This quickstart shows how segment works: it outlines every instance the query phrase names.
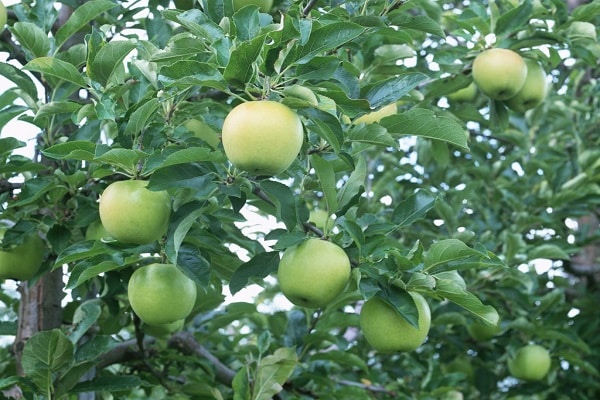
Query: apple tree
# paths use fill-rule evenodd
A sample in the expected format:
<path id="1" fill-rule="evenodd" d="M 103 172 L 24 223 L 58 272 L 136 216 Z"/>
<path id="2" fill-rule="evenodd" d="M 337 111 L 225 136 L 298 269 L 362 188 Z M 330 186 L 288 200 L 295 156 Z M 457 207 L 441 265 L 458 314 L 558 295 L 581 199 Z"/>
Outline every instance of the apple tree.
<path id="1" fill-rule="evenodd" d="M 0 204 L 4 233 L 0 250 L 0 397 L 34 399 L 481 399 L 590 399 L 599 397 L 600 321 L 596 310 L 600 299 L 599 184 L 600 168 L 599 1 L 523 0 L 462 1 L 402 0 L 287 0 L 7 1 L 1 9 L 0 74 L 7 85 L 0 95 Z M 42 240 L 44 256 L 37 259 L 28 242 Z M 479 62 L 492 48 L 512 55 Z M 22 265 L 34 257 L 32 272 L 24 275 Z M 122 190 L 104 193 L 116 183 Z M 537 352 L 519 351 L 534 344 Z"/>

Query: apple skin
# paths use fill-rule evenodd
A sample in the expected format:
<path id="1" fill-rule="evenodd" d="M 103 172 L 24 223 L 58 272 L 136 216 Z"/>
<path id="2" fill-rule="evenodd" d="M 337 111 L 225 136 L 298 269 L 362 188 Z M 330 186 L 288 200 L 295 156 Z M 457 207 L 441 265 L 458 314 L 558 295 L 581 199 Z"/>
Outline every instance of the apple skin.
<path id="1" fill-rule="evenodd" d="M 45 248 L 44 243 L 37 233 L 26 237 L 22 243 L 9 250 L 0 251 L 0 281 L 7 279 L 26 281 L 34 277 L 39 270 L 44 260 L 44 252 Z M 0 243 L 8 227 L 2 226 L 0 229 Z"/>
<path id="2" fill-rule="evenodd" d="M 144 244 L 149 244 L 162 237 L 167 231 L 171 209 L 171 202 L 170 195 L 165 191 L 152 191 L 147 188 L 148 182 L 140 180 L 115 181 L 105 189 L 100 198 L 99 208 L 100 218 L 104 227 L 109 234 L 117 240 L 125 243 Z"/>
<path id="3" fill-rule="evenodd" d="M 378 123 L 383 118 L 397 113 L 397 103 L 393 103 L 385 106 L 380 109 L 361 116 L 361 117 L 357 118 L 353 123 L 355 125 L 362 123 L 370 124 L 374 123 Z"/>
<path id="4" fill-rule="evenodd" d="M 286 170 L 298 156 L 304 140 L 302 123 L 299 117 L 292 109 L 278 102 L 265 100 L 259 100 L 242 103 L 233 108 L 225 118 L 222 130 L 222 142 L 226 156 L 235 167 L 253 174 L 271 176 L 276 175 Z"/>
<path id="5" fill-rule="evenodd" d="M 489 325 L 484 323 L 480 321 L 476 321 L 469 325 L 467 329 L 470 335 L 474 340 L 483 342 L 491 339 L 500 333 L 501 329 L 499 325 Z"/>
<path id="6" fill-rule="evenodd" d="M 508 368 L 511 375 L 516 378 L 527 381 L 535 381 L 543 379 L 546 376 L 550 369 L 551 363 L 551 359 L 549 351 L 542 346 L 530 344 L 520 348 L 516 353 L 514 357 L 508 360 Z"/>
<path id="7" fill-rule="evenodd" d="M 447 96 L 450 100 L 457 102 L 469 102 L 473 101 L 476 97 L 477 93 L 477 87 L 473 81 L 469 85 L 456 91 L 452 93 Z"/>
<path id="8" fill-rule="evenodd" d="M 489 97 L 496 100 L 506 100 L 516 95 L 525 83 L 527 75 L 527 66 L 523 58 L 517 53 L 509 49 L 497 48 L 493 48 L 485 51 L 478 54 L 473 62 L 472 71 L 473 79 L 480 90 Z"/>
<path id="9" fill-rule="evenodd" d="M 233 0 L 233 5 L 234 13 L 240 9 L 245 6 L 250 5 L 255 5 L 259 7 L 261 13 L 268 13 L 271 9 L 273 5 L 273 0 Z"/>
<path id="10" fill-rule="evenodd" d="M 131 307 L 143 322 L 149 325 L 160 325 L 171 324 L 186 318 L 192 312 L 196 299 L 197 291 L 195 282 L 190 279 L 173 264 L 160 264 L 156 263 L 137 268 L 131 276 L 128 285 L 128 296 Z"/>
<path id="11" fill-rule="evenodd" d="M 163 339 L 169 337 L 174 333 L 180 331 L 183 327 L 185 322 L 185 318 L 171 323 L 160 325 L 153 325 L 143 324 L 142 329 L 145 333 L 152 336 Z"/>
<path id="12" fill-rule="evenodd" d="M 329 214 L 326 210 L 320 209 L 315 209 L 310 211 L 309 218 L 309 222 L 312 222 L 317 228 L 322 230 L 326 232 L 331 228 L 332 228 L 334 224 L 334 220 Z"/>
<path id="13" fill-rule="evenodd" d="M 342 248 L 331 242 L 315 238 L 311 238 L 296 246 L 288 248 L 283 255 L 278 268 L 278 279 L 281 291 L 293 304 L 303 307 L 312 308 L 322 308 L 332 302 L 345 288 L 350 277 L 351 269 L 349 258 Z"/>
<path id="14" fill-rule="evenodd" d="M 0 3 L 0 32 L 3 31 L 7 22 L 7 11 L 5 6 L 1 0 Z"/>
<path id="15" fill-rule="evenodd" d="M 513 97 L 505 101 L 505 104 L 512 110 L 522 113 L 537 106 L 542 103 L 546 96 L 548 91 L 548 85 L 545 71 L 539 63 L 533 60 L 528 59 L 526 60 L 527 70 L 527 75 L 525 83 L 519 92 Z"/>
<path id="16" fill-rule="evenodd" d="M 417 293 L 409 292 L 418 310 L 418 329 L 409 324 L 392 306 L 379 297 L 374 297 L 366 301 L 363 305 L 360 314 L 360 325 L 364 336 L 371 347 L 375 350 L 382 353 L 391 353 L 400 351 L 405 352 L 412 351 L 419 347 L 425 339 L 429 331 L 431 323 L 431 314 L 429 306 L 424 297 Z"/>
<path id="17" fill-rule="evenodd" d="M 208 145 L 214 149 L 218 147 L 220 140 L 218 135 L 209 125 L 202 121 L 194 118 L 184 122 L 183 126 L 193 133 L 195 137 L 205 141 Z"/>

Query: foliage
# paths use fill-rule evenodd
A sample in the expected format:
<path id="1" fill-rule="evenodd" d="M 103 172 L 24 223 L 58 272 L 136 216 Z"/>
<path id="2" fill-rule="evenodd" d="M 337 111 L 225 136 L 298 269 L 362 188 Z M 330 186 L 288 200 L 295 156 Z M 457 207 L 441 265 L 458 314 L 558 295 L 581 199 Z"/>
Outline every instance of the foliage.
<path id="1" fill-rule="evenodd" d="M 598 63 L 600 48 L 596 40 L 569 28 L 576 21 L 600 26 L 600 4 L 597 0 L 571 9 L 561 0 L 475 2 L 414 0 L 408 1 L 276 1 L 269 15 L 250 5 L 234 13 L 230 0 L 198 0 L 190 10 L 178 10 L 170 1 L 124 2 L 105 0 L 52 2 L 27 0 L 8 7 L 10 17 L 0 45 L 10 62 L 0 63 L 0 74 L 14 84 L 0 96 L 2 218 L 16 223 L 5 235 L 5 245 L 20 243 L 26 234 L 39 229 L 47 245 L 47 260 L 31 286 L 58 270 L 66 271 L 61 326 L 39 332 L 26 342 L 20 367 L 2 348 L 0 389 L 18 385 L 26 398 L 76 398 L 77 393 L 95 392 L 102 398 L 254 399 L 289 398 L 369 399 L 374 398 L 437 399 L 456 389 L 470 399 L 537 395 L 541 398 L 579 399 L 598 398 L 598 270 L 577 261 L 598 241 L 599 109 Z M 302 116 L 306 142 L 290 169 L 273 178 L 252 176 L 230 167 L 220 145 L 215 148 L 184 125 L 192 118 L 202 121 L 209 135 L 218 135 L 227 112 L 242 101 L 268 99 L 283 102 Z M 283 307 L 275 279 L 280 252 L 310 236 L 323 236 L 344 248 L 354 267 L 347 290 L 322 310 Z M 111 182 L 127 178 L 147 179 L 153 190 L 167 190 L 173 198 L 173 211 L 165 239 L 142 247 L 108 240 L 85 240 L 85 228 L 98 219 L 98 197 Z M 471 83 L 471 63 L 478 52 L 494 44 L 538 60 L 552 78 L 552 90 L 542 105 L 522 115 L 480 95 L 470 103 L 447 102 L 447 95 Z M 199 300 L 183 331 L 166 340 L 145 335 L 126 298 L 127 281 L 135 268 L 158 260 L 172 262 L 198 284 Z M 432 307 L 432 327 L 425 343 L 415 352 L 384 355 L 371 351 L 359 331 L 357 313 L 363 300 L 379 295 L 416 325 L 416 307 L 406 300 L 405 290 L 421 292 Z M 550 374 L 538 383 L 523 383 L 509 377 L 506 360 L 528 341 L 545 345 L 553 356 Z M 18 298 L 5 284 L 0 299 L 6 306 L 0 334 L 17 335 Z M 15 137 L 7 124 L 17 118 L 39 131 L 32 159 L 18 153 L 27 144 Z M 502 326 L 499 336 L 480 343 L 468 336 L 467 327 L 475 319 Z M 395 102 L 399 112 L 373 124 L 352 124 L 358 117 Z M 253 302 L 224 302 L 226 290 L 237 293 L 253 283 L 264 288 Z M 323 233 L 308 221 L 310 209 L 324 209 L 336 222 Z M 261 215 L 265 223 L 250 233 L 249 215 Z M 65 7 L 73 8 L 67 20 L 61 17 Z"/>

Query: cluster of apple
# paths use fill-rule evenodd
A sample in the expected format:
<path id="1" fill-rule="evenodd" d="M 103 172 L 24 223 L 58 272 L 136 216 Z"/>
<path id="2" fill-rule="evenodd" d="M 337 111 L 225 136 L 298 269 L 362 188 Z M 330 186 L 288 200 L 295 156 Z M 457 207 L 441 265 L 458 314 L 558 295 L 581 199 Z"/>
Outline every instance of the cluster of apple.
<path id="1" fill-rule="evenodd" d="M 519 54 L 513 50 L 501 48 L 492 48 L 479 53 L 474 60 L 472 68 L 472 74 L 474 82 L 485 95 L 494 100 L 503 101 L 508 108 L 517 112 L 524 112 L 537 106 L 542 103 L 548 91 L 548 84 L 545 71 L 539 63 L 532 59 L 525 59 Z M 465 90 L 473 90 L 472 87 Z"/>

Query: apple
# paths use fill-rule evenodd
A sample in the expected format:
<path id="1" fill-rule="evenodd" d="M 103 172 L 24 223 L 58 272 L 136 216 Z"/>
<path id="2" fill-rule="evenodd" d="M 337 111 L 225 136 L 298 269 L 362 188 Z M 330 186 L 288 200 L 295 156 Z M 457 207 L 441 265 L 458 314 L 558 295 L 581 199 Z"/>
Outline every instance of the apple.
<path id="1" fill-rule="evenodd" d="M 547 349 L 539 345 L 530 344 L 518 349 L 513 358 L 509 358 L 508 363 L 508 368 L 511 375 L 518 379 L 529 381 L 535 381 L 543 379 L 550 370 L 551 362 L 550 354 Z"/>
<path id="2" fill-rule="evenodd" d="M 318 228 L 325 232 L 326 232 L 333 226 L 334 222 L 333 218 L 329 214 L 326 210 L 320 209 L 315 209 L 310 211 L 309 218 L 309 222 L 311 222 Z"/>
<path id="3" fill-rule="evenodd" d="M 171 323 L 159 325 L 154 325 L 142 324 L 142 330 L 147 334 L 153 336 L 157 338 L 164 338 L 168 337 L 174 333 L 180 331 L 183 327 L 186 319 L 182 319 Z"/>
<path id="4" fill-rule="evenodd" d="M 271 9 L 273 4 L 273 0 L 233 0 L 233 6 L 234 12 L 237 11 L 243 7 L 249 5 L 254 5 L 259 7 L 261 13 L 268 13 Z"/>
<path id="5" fill-rule="evenodd" d="M 191 313 L 195 303 L 197 291 L 195 282 L 190 279 L 173 264 L 166 264 L 154 263 L 136 269 L 129 280 L 127 293 L 131 307 L 143 322 L 149 325 L 161 325 L 170 324 L 185 318 Z"/>
<path id="6" fill-rule="evenodd" d="M 362 307 L 360 314 L 360 326 L 364 336 L 371 347 L 375 350 L 382 353 L 390 353 L 400 351 L 406 352 L 415 350 L 423 343 L 429 331 L 431 323 L 431 315 L 429 305 L 423 296 L 414 292 L 409 292 L 418 310 L 418 328 L 414 327 L 403 317 L 388 303 L 380 297 L 373 297 L 365 302 Z"/>
<path id="7" fill-rule="evenodd" d="M 535 107 L 542 103 L 548 91 L 548 84 L 545 71 L 539 63 L 533 60 L 528 59 L 526 60 L 527 70 L 527 75 L 525 83 L 519 92 L 504 103 L 511 109 L 521 113 L 527 110 Z"/>
<path id="8" fill-rule="evenodd" d="M 383 118 L 397 113 L 397 104 L 395 103 L 386 105 L 378 110 L 368 113 L 356 119 L 356 120 L 352 123 L 356 125 L 362 123 L 370 124 L 374 123 L 378 123 Z"/>
<path id="9" fill-rule="evenodd" d="M 270 176 L 278 174 L 286 170 L 298 156 L 303 143 L 303 127 L 300 118 L 292 109 L 278 102 L 266 100 L 259 100 L 246 102 L 238 105 L 231 110 L 224 120 L 222 131 L 222 141 L 225 153 L 229 160 L 235 167 L 253 174 Z"/>
<path id="10" fill-rule="evenodd" d="M 487 341 L 499 334 L 501 329 L 499 325 L 490 325 L 478 320 L 469 325 L 467 329 L 471 337 L 477 341 Z"/>
<path id="11" fill-rule="evenodd" d="M 99 209 L 101 222 L 108 233 L 117 240 L 125 243 L 144 244 L 149 244 L 162 237 L 167 231 L 171 209 L 171 202 L 170 195 L 165 191 L 152 191 L 147 188 L 148 182 L 141 180 L 128 180 L 111 183 L 100 196 Z"/>
<path id="12" fill-rule="evenodd" d="M 87 228 L 85 234 L 85 240 L 101 240 L 102 238 L 106 238 L 110 237 L 110 233 L 105 229 L 100 219 L 98 219 L 91 223 Z"/>
<path id="13" fill-rule="evenodd" d="M 7 279 L 26 281 L 34 277 L 39 270 L 44 260 L 44 252 L 45 248 L 44 243 L 40 237 L 36 234 L 31 234 L 25 238 L 23 242 L 8 250 L 0 250 L 0 281 Z M 8 227 L 0 226 L 0 244 Z"/>
<path id="14" fill-rule="evenodd" d="M 214 149 L 218 147 L 220 141 L 219 136 L 209 125 L 202 121 L 194 118 L 184 122 L 183 126 L 190 131 L 193 132 L 195 137 L 205 141 L 208 145 Z"/>
<path id="15" fill-rule="evenodd" d="M 442 370 L 446 373 L 462 373 L 467 381 L 472 382 L 474 377 L 474 371 L 469 357 L 464 356 L 462 357 L 457 357 L 446 365 L 442 366 Z"/>
<path id="16" fill-rule="evenodd" d="M 477 87 L 473 81 L 469 85 L 456 91 L 452 93 L 447 96 L 450 100 L 458 102 L 469 102 L 474 100 L 477 94 Z"/>
<path id="17" fill-rule="evenodd" d="M 445 393 L 445 395 L 444 400 L 464 400 L 464 396 L 462 392 L 455 390 L 450 390 Z"/>
<path id="18" fill-rule="evenodd" d="M 4 28 L 7 22 L 7 11 L 5 6 L 1 0 L 0 2 L 0 30 L 1 32 Z"/>
<path id="19" fill-rule="evenodd" d="M 281 291 L 294 305 L 310 308 L 321 308 L 332 302 L 345 288 L 349 279 L 351 270 L 349 259 L 344 250 L 332 242 L 315 238 L 311 238 L 298 245 L 288 248 L 284 253 L 280 261 L 277 274 Z"/>
<path id="20" fill-rule="evenodd" d="M 473 78 L 477 86 L 484 94 L 493 99 L 500 100 L 506 100 L 516 95 L 525 83 L 527 75 L 527 65 L 521 56 L 517 53 L 511 50 L 502 48 L 493 48 L 479 53 L 476 57 L 473 63 L 472 70 Z"/>

